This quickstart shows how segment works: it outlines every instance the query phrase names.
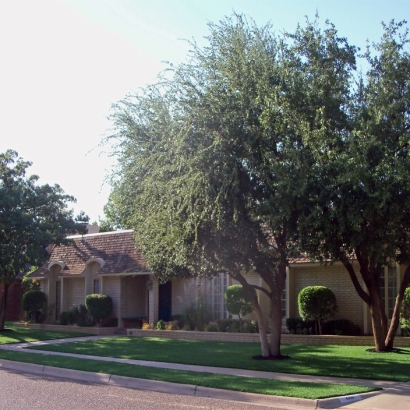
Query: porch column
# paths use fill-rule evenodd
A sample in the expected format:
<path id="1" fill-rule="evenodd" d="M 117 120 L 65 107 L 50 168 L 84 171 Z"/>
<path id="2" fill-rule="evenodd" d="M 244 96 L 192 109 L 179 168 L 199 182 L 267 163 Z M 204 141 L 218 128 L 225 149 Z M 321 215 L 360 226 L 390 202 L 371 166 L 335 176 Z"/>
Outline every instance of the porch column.
<path id="1" fill-rule="evenodd" d="M 149 308 L 149 323 L 153 325 L 158 321 L 158 280 L 155 278 L 151 276 L 150 279 L 152 282 L 152 286 L 149 290 L 149 296 L 148 294 L 149 302 L 148 304 Z"/>

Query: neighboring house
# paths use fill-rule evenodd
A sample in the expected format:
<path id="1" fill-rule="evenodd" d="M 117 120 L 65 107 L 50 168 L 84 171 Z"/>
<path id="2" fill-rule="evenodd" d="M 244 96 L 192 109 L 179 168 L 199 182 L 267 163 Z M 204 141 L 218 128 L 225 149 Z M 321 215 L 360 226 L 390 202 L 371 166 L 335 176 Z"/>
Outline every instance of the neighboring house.
<path id="1" fill-rule="evenodd" d="M 118 326 L 122 327 L 134 319 L 146 318 L 151 323 L 156 323 L 159 319 L 170 320 L 172 315 L 182 314 L 191 303 L 199 299 L 205 302 L 212 313 L 213 319 L 228 318 L 224 300 L 224 290 L 233 282 L 227 273 L 222 273 L 211 279 L 177 279 L 161 284 L 148 270 L 139 250 L 135 249 L 133 231 L 118 231 L 113 232 L 71 236 L 72 244 L 51 247 L 49 260 L 30 276 L 40 281 L 41 288 L 48 296 L 49 304 L 55 304 L 55 310 L 51 320 L 59 321 L 61 311 L 67 310 L 73 305 L 84 304 L 86 294 L 101 293 L 111 296 L 113 303 L 113 316 L 118 318 Z M 302 257 L 290 261 L 287 278 L 286 288 L 283 294 L 282 304 L 283 320 L 289 317 L 298 317 L 297 296 L 301 289 L 310 285 L 320 285 L 327 286 L 335 293 L 339 307 L 336 318 L 349 319 L 360 327 L 365 334 L 371 333 L 370 315 L 367 307 L 358 296 L 344 267 L 340 263 L 324 266 Z M 385 269 L 384 285 L 386 311 L 391 318 L 398 285 L 404 272 L 404 267 L 394 266 Z M 259 294 L 260 300 L 266 318 L 269 318 L 269 299 L 263 294 Z M 252 272 L 247 275 L 248 282 L 263 286 L 262 280 L 256 272 Z"/>
<path id="2" fill-rule="evenodd" d="M 8 290 L 7 301 L 6 313 L 5 320 L 8 321 L 15 321 L 23 318 L 23 313 L 21 308 L 22 300 L 22 296 L 24 292 L 21 286 L 21 280 L 19 276 L 16 281 L 10 285 Z M 4 284 L 0 284 L 0 296 L 4 298 Z"/>

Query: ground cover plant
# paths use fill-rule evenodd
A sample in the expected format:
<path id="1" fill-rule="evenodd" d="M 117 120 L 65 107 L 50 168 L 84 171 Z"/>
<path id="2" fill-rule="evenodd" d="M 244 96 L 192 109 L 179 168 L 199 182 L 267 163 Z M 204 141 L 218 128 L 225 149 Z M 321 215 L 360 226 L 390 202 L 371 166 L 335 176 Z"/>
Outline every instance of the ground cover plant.
<path id="1" fill-rule="evenodd" d="M 52 340 L 64 338 L 72 338 L 82 336 L 88 336 L 87 334 L 76 332 L 48 331 L 44 329 L 35 329 L 16 327 L 12 326 L 11 324 L 6 322 L 5 329 L 6 331 L 0 333 L 0 345 L 14 343 L 24 343 L 40 341 L 45 340 Z"/>
<path id="2" fill-rule="evenodd" d="M 255 343 L 240 343 L 218 342 L 191 340 L 178 340 L 150 337 L 146 338 L 121 337 L 72 343 L 35 347 L 35 349 L 43 350 L 140 360 L 147 360 L 199 365 L 299 374 L 356 378 L 391 381 L 410 381 L 410 348 L 399 349 L 395 352 L 373 353 L 365 350 L 369 347 L 361 346 L 350 346 L 330 345 L 320 346 L 298 345 L 283 345 L 283 353 L 290 356 L 291 360 L 255 360 L 251 358 L 259 354 L 259 346 Z"/>
<path id="3" fill-rule="evenodd" d="M 154 368 L 125 364 L 78 358 L 55 356 L 0 350 L 0 358 L 10 360 L 84 371 L 110 374 L 184 384 L 188 384 L 221 389 L 255 393 L 273 395 L 311 399 L 316 399 L 357 394 L 378 390 L 361 386 L 342 384 L 299 382 L 246 377 L 175 370 L 171 369 Z"/>

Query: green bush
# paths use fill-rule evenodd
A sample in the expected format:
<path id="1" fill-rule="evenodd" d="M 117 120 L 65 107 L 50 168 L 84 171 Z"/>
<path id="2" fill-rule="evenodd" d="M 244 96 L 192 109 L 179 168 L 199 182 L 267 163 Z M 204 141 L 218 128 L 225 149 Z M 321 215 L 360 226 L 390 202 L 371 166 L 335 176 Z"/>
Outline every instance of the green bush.
<path id="1" fill-rule="evenodd" d="M 62 311 L 60 315 L 60 324 L 63 325 L 69 325 L 69 312 L 67 311 Z"/>
<path id="2" fill-rule="evenodd" d="M 83 327 L 87 327 L 92 326 L 95 324 L 93 319 L 91 318 L 87 309 L 85 305 L 74 305 L 67 311 L 61 312 L 60 317 L 60 324 L 65 325 L 77 325 Z"/>
<path id="3" fill-rule="evenodd" d="M 218 332 L 219 328 L 218 330 L 218 325 L 215 323 L 210 323 L 205 326 L 205 331 L 208 332 Z"/>
<path id="4" fill-rule="evenodd" d="M 251 302 L 251 298 L 245 290 L 242 285 L 232 285 L 226 288 L 224 295 L 225 301 L 228 312 L 234 315 L 238 315 L 240 324 L 243 317 L 249 314 L 253 311 L 253 307 Z"/>
<path id="5" fill-rule="evenodd" d="M 105 319 L 111 314 L 113 306 L 111 297 L 107 295 L 99 294 L 91 294 L 86 296 L 85 303 L 86 307 L 90 313 L 93 318 L 99 323 L 101 319 Z"/>
<path id="6" fill-rule="evenodd" d="M 294 334 L 308 334 L 312 333 L 312 329 L 314 328 L 315 322 L 314 320 L 306 320 L 306 321 L 301 318 L 287 318 L 286 321 L 286 325 L 289 332 L 289 333 Z"/>
<path id="7" fill-rule="evenodd" d="M 303 320 L 312 319 L 316 321 L 315 327 L 316 333 L 322 334 L 322 322 L 332 316 L 337 310 L 336 298 L 333 292 L 329 289 L 323 286 L 310 286 L 301 290 L 298 296 L 298 301 L 299 313 Z"/>
<path id="8" fill-rule="evenodd" d="M 42 323 L 47 317 L 47 297 L 45 293 L 39 290 L 30 290 L 23 294 L 22 301 L 22 308 L 26 313 L 27 319 L 32 321 L 36 323 Z"/>
<path id="9" fill-rule="evenodd" d="M 158 321 L 156 326 L 158 330 L 165 330 L 166 326 L 165 328 L 165 324 L 164 319 L 163 321 L 162 319 Z"/>
<path id="10" fill-rule="evenodd" d="M 405 289 L 404 297 L 402 303 L 400 315 L 400 322 L 401 326 L 404 331 L 405 335 L 410 333 L 410 287 L 409 287 Z"/>
<path id="11" fill-rule="evenodd" d="M 330 335 L 335 335 L 356 336 L 361 335 L 361 328 L 349 320 L 343 319 L 339 319 L 337 320 L 331 320 L 323 323 L 322 330 L 323 334 Z"/>
<path id="12" fill-rule="evenodd" d="M 185 311 L 181 319 L 180 327 L 184 329 L 195 330 L 204 330 L 205 326 L 211 319 L 209 311 L 206 306 L 202 301 L 198 301 L 192 303 Z"/>
<path id="13" fill-rule="evenodd" d="M 238 319 L 220 319 L 216 321 L 219 331 L 221 332 L 240 333 L 238 332 L 245 333 L 258 333 L 258 326 L 256 321 L 252 320 L 243 320 L 241 324 Z"/>

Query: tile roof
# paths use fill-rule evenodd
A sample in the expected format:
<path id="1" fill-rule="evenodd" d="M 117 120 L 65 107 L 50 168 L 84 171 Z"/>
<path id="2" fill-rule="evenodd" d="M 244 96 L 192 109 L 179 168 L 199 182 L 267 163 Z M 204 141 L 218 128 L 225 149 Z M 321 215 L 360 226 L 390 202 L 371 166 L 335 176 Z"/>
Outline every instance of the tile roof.
<path id="1" fill-rule="evenodd" d="M 104 260 L 105 264 L 98 272 L 99 274 L 110 273 L 124 273 L 145 271 L 146 262 L 142 259 L 140 251 L 135 248 L 135 244 L 133 231 L 117 231 L 97 234 L 80 235 L 69 237 L 72 241 L 71 244 L 55 246 L 51 249 L 49 260 L 30 276 L 35 277 L 40 277 L 45 275 L 48 271 L 49 264 L 53 262 L 64 262 L 65 266 L 59 275 L 77 275 L 82 273 L 85 269 L 87 261 L 94 258 L 100 258 Z"/>

